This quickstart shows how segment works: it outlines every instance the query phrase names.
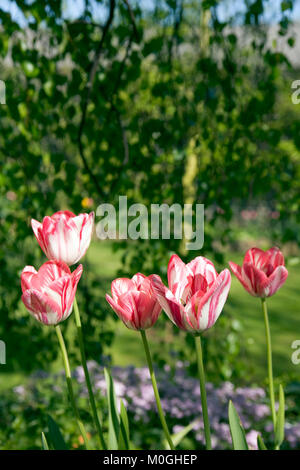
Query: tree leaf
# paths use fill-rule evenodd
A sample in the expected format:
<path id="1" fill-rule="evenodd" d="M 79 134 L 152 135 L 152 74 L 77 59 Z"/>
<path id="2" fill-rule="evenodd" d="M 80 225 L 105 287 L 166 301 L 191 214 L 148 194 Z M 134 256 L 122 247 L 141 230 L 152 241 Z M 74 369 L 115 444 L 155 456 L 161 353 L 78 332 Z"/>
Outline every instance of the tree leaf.
<path id="1" fill-rule="evenodd" d="M 172 435 L 171 438 L 173 443 L 176 448 L 182 440 L 194 427 L 197 422 L 197 420 L 196 420 L 189 424 L 180 431 L 177 433 Z M 165 449 L 170 450 L 170 448 L 169 443 L 165 440 L 164 444 L 165 448 Z"/>
<path id="2" fill-rule="evenodd" d="M 259 450 L 268 450 L 261 436 L 261 435 L 258 434 L 257 439 L 257 445 Z"/>
<path id="3" fill-rule="evenodd" d="M 54 420 L 49 414 L 48 416 L 48 421 L 49 437 L 52 445 L 55 450 L 67 450 L 68 448 L 57 424 Z"/>
<path id="4" fill-rule="evenodd" d="M 122 400 L 120 400 L 120 430 L 118 448 L 120 450 L 130 450 L 130 442 L 129 425 L 127 413 L 125 406 Z"/>
<path id="5" fill-rule="evenodd" d="M 104 372 L 107 388 L 107 396 L 109 416 L 108 419 L 109 424 L 108 425 L 108 450 L 118 450 L 118 446 L 120 429 L 120 420 L 117 408 L 117 403 L 114 388 L 113 380 L 109 371 L 105 367 Z"/>
<path id="6" fill-rule="evenodd" d="M 238 414 L 231 400 L 230 399 L 229 406 L 229 421 L 230 429 L 233 445 L 234 450 L 248 450 L 248 447 L 244 430 Z"/>
<path id="7" fill-rule="evenodd" d="M 49 450 L 49 448 L 47 440 L 45 435 L 43 431 L 41 435 L 42 446 L 43 450 Z"/>

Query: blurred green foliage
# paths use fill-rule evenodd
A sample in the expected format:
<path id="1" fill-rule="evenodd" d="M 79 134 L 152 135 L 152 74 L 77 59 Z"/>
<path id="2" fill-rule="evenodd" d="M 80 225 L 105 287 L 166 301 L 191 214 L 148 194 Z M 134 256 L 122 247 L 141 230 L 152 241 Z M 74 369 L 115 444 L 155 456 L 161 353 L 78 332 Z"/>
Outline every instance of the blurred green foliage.
<path id="1" fill-rule="evenodd" d="M 48 330 L 33 322 L 20 304 L 20 272 L 26 264 L 40 265 L 44 259 L 30 228 L 30 218 L 40 219 L 60 208 L 68 208 L 77 213 L 86 209 L 83 198 L 91 198 L 94 202 L 88 210 L 95 209 L 102 202 L 118 203 L 118 195 L 127 195 L 129 203 L 204 203 L 206 208 L 204 255 L 211 256 L 221 267 L 226 247 L 239 241 L 232 224 L 235 209 L 263 205 L 280 214 L 279 220 L 266 225 L 264 234 L 272 243 L 299 242 L 299 163 L 300 157 L 299 114 L 290 99 L 290 83 L 296 72 L 276 44 L 267 42 L 268 29 L 263 22 L 267 0 L 244 1 L 245 11 L 239 24 L 221 19 L 216 1 L 154 1 L 152 10 L 142 9 L 137 1 L 103 1 L 105 17 L 100 25 L 94 21 L 91 2 L 86 1 L 83 14 L 75 19 L 65 18 L 62 1 L 15 1 L 26 18 L 26 26 L 22 26 L 0 7 L 0 78 L 6 82 L 6 105 L 0 105 L 1 128 L 0 143 L 1 172 L 0 177 L 0 336 L 7 344 L 8 370 L 29 370 L 46 367 L 56 358 L 57 349 L 51 346 Z M 84 319 L 88 356 L 98 360 L 104 346 L 111 344 L 114 326 L 105 320 L 111 313 L 104 300 L 106 285 L 86 264 L 79 294 L 84 301 Z M 123 253 L 123 267 L 119 272 L 127 275 L 138 271 L 164 273 L 170 255 L 174 250 L 188 260 L 200 253 L 184 253 L 179 239 L 126 241 L 116 243 Z M 234 362 L 230 354 L 239 355 L 237 323 L 223 321 L 222 336 L 215 339 L 222 345 L 222 356 L 213 359 L 217 371 L 229 370 L 224 357 Z M 278 35 L 283 37 L 289 47 L 294 44 L 288 26 L 293 2 L 283 2 Z M 109 260 L 105 260 L 105 269 L 109 270 Z"/>

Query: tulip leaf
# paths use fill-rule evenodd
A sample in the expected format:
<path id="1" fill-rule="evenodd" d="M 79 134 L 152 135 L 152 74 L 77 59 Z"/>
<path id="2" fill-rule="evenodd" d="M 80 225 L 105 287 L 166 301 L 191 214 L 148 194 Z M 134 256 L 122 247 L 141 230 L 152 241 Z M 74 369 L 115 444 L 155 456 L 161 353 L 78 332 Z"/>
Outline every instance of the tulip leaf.
<path id="1" fill-rule="evenodd" d="M 113 381 L 112 377 L 109 371 L 105 367 L 104 372 L 106 382 L 107 390 L 108 412 L 109 412 L 108 421 L 108 450 L 118 450 L 118 446 L 120 429 L 120 420 L 117 408 L 117 403 L 116 398 Z"/>
<path id="2" fill-rule="evenodd" d="M 285 415 L 285 400 L 284 393 L 282 385 L 280 385 L 279 388 L 279 406 L 277 414 L 276 426 L 275 433 L 275 443 L 277 447 L 280 447 L 284 439 L 284 435 Z"/>
<path id="3" fill-rule="evenodd" d="M 259 450 L 268 450 L 261 436 L 261 435 L 258 434 L 257 439 L 257 445 Z"/>
<path id="4" fill-rule="evenodd" d="M 128 418 L 126 409 L 124 404 L 122 400 L 120 400 L 120 432 L 119 436 L 118 449 L 121 450 L 130 450 L 130 444 L 129 425 Z"/>
<path id="5" fill-rule="evenodd" d="M 41 435 L 42 446 L 43 450 L 49 450 L 49 448 L 47 440 L 45 435 L 43 431 Z"/>
<path id="6" fill-rule="evenodd" d="M 49 414 L 48 416 L 48 421 L 49 437 L 52 445 L 55 450 L 67 450 L 68 448 L 57 424 L 54 420 Z"/>
<path id="7" fill-rule="evenodd" d="M 196 420 L 189 424 L 177 433 L 176 434 L 172 434 L 171 437 L 173 443 L 176 448 L 183 439 L 194 427 L 197 422 L 197 420 Z M 165 439 L 164 446 L 166 450 L 170 450 L 170 448 L 169 444 Z"/>
<path id="8" fill-rule="evenodd" d="M 229 406 L 229 421 L 230 429 L 233 445 L 234 450 L 248 450 L 248 447 L 244 430 L 238 414 L 231 400 L 230 399 Z"/>

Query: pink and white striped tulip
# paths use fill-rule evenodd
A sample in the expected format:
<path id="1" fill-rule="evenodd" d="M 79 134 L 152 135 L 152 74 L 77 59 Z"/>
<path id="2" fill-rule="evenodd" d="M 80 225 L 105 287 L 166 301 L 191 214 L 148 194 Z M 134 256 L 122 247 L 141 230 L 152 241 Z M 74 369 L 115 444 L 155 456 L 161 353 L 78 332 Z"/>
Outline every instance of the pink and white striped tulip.
<path id="1" fill-rule="evenodd" d="M 78 282 L 79 282 L 83 269 L 81 264 L 72 274 L 69 268 L 65 263 L 54 260 L 48 261 L 42 265 L 38 272 L 31 266 L 26 266 L 23 270 L 21 275 L 22 301 L 29 312 L 40 322 L 46 325 L 55 325 L 65 320 L 71 313 Z"/>
<path id="2" fill-rule="evenodd" d="M 152 285 L 161 306 L 173 323 L 183 330 L 193 333 L 200 333 L 212 327 L 215 323 L 220 315 L 228 296 L 231 282 L 231 276 L 229 270 L 225 269 L 218 275 L 212 262 L 203 257 L 197 257 L 186 265 L 177 255 L 173 255 L 170 259 L 168 266 L 168 279 L 169 289 L 164 285 L 158 275 L 151 276 Z"/>
<path id="3" fill-rule="evenodd" d="M 233 262 L 228 262 L 232 271 L 236 276 L 246 290 L 253 296 L 263 298 L 269 297 L 275 294 L 278 289 L 282 286 L 288 276 L 288 272 L 284 265 L 284 256 L 276 246 L 266 251 L 264 251 L 258 248 L 251 248 L 246 252 L 242 267 Z"/>
<path id="4" fill-rule="evenodd" d="M 129 329 L 138 330 L 144 330 L 153 326 L 161 312 L 161 308 L 159 303 L 156 298 L 151 285 L 150 278 L 140 273 L 138 273 L 131 278 L 119 278 L 114 280 L 111 285 L 112 298 L 107 293 L 106 299 L 115 312 Z"/>
<path id="5" fill-rule="evenodd" d="M 94 212 L 87 214 L 81 214 L 77 216 L 69 211 L 58 211 L 50 217 L 46 216 L 41 223 L 33 219 L 31 222 L 32 228 L 40 246 L 49 260 L 55 259 L 64 262 L 70 266 L 78 262 L 85 255 L 90 243 L 93 229 L 94 219 Z"/>

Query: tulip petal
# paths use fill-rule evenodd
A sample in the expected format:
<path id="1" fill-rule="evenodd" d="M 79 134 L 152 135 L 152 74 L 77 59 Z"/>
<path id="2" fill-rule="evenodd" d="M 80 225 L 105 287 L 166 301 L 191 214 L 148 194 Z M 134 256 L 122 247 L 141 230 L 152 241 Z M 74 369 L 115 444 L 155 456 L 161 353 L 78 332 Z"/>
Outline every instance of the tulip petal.
<path id="1" fill-rule="evenodd" d="M 157 275 L 150 275 L 151 283 L 154 291 L 157 297 L 157 299 L 161 307 L 173 323 L 174 323 L 180 328 L 185 329 L 184 314 L 184 307 L 177 300 L 171 290 L 166 287 L 162 282 L 160 277 Z"/>
<path id="2" fill-rule="evenodd" d="M 76 262 L 84 256 L 90 244 L 94 223 L 94 219 L 95 215 L 93 211 L 89 214 L 81 214 L 78 216 L 73 218 L 72 221 L 76 226 L 78 231 L 79 237 L 79 251 L 80 255 Z"/>
<path id="3" fill-rule="evenodd" d="M 131 311 L 123 308 L 119 305 L 117 301 L 116 301 L 107 294 L 106 295 L 106 299 L 107 301 L 118 316 L 129 329 L 133 329 L 135 330 L 137 329 L 133 321 L 132 320 L 132 315 Z"/>
<path id="4" fill-rule="evenodd" d="M 35 281 L 37 278 L 36 273 L 37 275 L 37 272 L 33 266 L 26 266 L 23 270 L 21 274 L 21 284 L 22 292 L 26 291 L 32 287 L 39 287 L 39 282 L 38 280 L 38 285 L 35 285 Z"/>
<path id="5" fill-rule="evenodd" d="M 139 291 L 140 287 L 143 283 L 146 278 L 147 280 L 147 278 L 144 274 L 140 273 L 138 273 L 134 275 L 131 280 Z"/>
<path id="6" fill-rule="evenodd" d="M 75 271 L 70 275 L 65 276 L 58 279 L 52 282 L 45 288 L 45 292 L 60 306 L 63 313 L 63 318 L 64 320 L 71 314 L 74 300 L 78 283 L 80 279 L 83 270 L 82 265 L 79 265 Z"/>
<path id="7" fill-rule="evenodd" d="M 72 275 L 68 265 L 60 261 L 55 260 L 51 260 L 44 263 L 39 270 L 37 274 L 40 283 L 40 287 L 42 288 L 47 286 L 60 277 L 68 276 Z"/>
<path id="8" fill-rule="evenodd" d="M 46 255 L 47 257 L 47 250 L 44 239 L 43 234 L 43 225 L 39 222 L 34 219 L 31 220 L 31 225 L 35 236 L 42 250 Z"/>
<path id="9" fill-rule="evenodd" d="M 264 285 L 266 285 L 268 279 L 265 273 L 261 270 L 257 268 L 253 265 L 249 263 L 244 263 L 242 267 L 242 275 L 244 282 L 248 285 L 249 291 L 253 296 L 264 297 Z"/>
<path id="10" fill-rule="evenodd" d="M 243 264 L 251 264 L 259 268 L 263 265 L 265 258 L 265 253 L 262 249 L 255 247 L 248 249 L 247 251 L 244 258 Z"/>
<path id="11" fill-rule="evenodd" d="M 113 279 L 111 286 L 111 290 L 113 299 L 117 302 L 118 297 L 127 292 L 131 290 L 136 288 L 135 284 L 134 283 L 131 279 L 127 278 L 118 278 L 114 280 Z"/>
<path id="12" fill-rule="evenodd" d="M 67 210 L 63 211 L 58 211 L 51 216 L 51 218 L 57 220 L 63 217 L 67 220 L 70 218 L 76 217 L 74 216 L 76 215 L 72 212 Z"/>
<path id="13" fill-rule="evenodd" d="M 73 272 L 71 275 L 73 283 L 73 288 L 75 288 L 76 290 L 79 281 L 81 277 L 83 271 L 83 267 L 81 263 Z"/>
<path id="14" fill-rule="evenodd" d="M 129 294 L 131 294 L 134 300 L 136 308 L 135 311 L 137 314 L 134 321 L 136 326 L 140 329 L 145 329 L 149 328 L 156 322 L 160 312 L 161 312 L 161 308 L 155 296 L 151 296 L 147 293 L 142 291 L 133 291 Z"/>
<path id="15" fill-rule="evenodd" d="M 27 310 L 40 322 L 47 325 L 55 325 L 60 322 L 62 315 L 62 311 L 59 305 L 51 298 L 45 294 L 37 290 L 33 289 L 29 289 L 24 292 L 22 296 L 22 300 Z"/>
<path id="16" fill-rule="evenodd" d="M 266 282 L 263 287 L 263 291 L 264 297 L 269 297 L 275 294 L 278 289 L 283 285 L 286 280 L 288 276 L 288 272 L 286 268 L 285 267 L 281 265 L 276 268 L 273 272 L 270 277 L 268 277 Z"/>
<path id="17" fill-rule="evenodd" d="M 256 295 L 255 294 L 253 291 L 252 286 L 249 280 L 245 278 L 244 280 L 242 273 L 242 269 L 241 266 L 240 266 L 235 263 L 230 261 L 229 264 L 231 269 L 233 273 L 237 278 L 243 286 L 247 291 L 249 293 L 252 295 Z"/>
<path id="18" fill-rule="evenodd" d="M 201 332 L 206 330 L 210 328 L 214 325 L 222 311 L 222 310 L 227 299 L 231 284 L 231 277 L 229 269 L 224 269 L 218 276 L 214 283 L 206 293 L 200 300 L 198 304 L 197 321 L 198 319 L 198 331 Z"/>
<path id="19" fill-rule="evenodd" d="M 206 258 L 201 256 L 194 258 L 190 263 L 187 264 L 188 268 L 193 272 L 194 277 L 199 277 L 197 278 L 201 279 L 200 275 L 204 278 L 209 286 L 215 281 L 218 275 L 212 262 Z"/>
<path id="20" fill-rule="evenodd" d="M 169 287 L 175 298 L 179 301 L 186 303 L 187 300 L 191 293 L 191 288 L 193 279 L 193 275 L 191 271 L 187 266 L 180 258 L 177 254 L 171 256 L 168 265 L 168 270 L 167 274 Z"/>

